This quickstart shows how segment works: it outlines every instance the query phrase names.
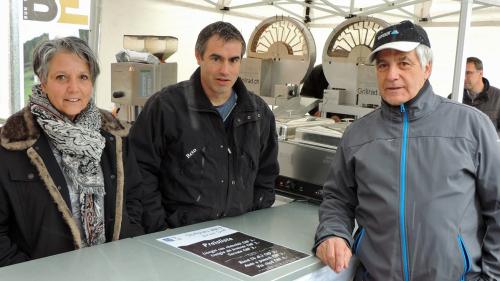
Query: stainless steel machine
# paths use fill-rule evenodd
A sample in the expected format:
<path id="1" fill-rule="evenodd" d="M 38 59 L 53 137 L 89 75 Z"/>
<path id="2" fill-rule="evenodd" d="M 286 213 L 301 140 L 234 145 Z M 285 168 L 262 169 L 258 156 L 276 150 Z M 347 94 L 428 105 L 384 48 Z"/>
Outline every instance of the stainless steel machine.
<path id="1" fill-rule="evenodd" d="M 315 105 L 305 98 L 295 97 L 282 102 L 274 111 L 276 117 L 279 142 L 279 151 L 280 175 L 276 182 L 276 188 L 278 192 L 287 195 L 317 201 L 322 201 L 322 187 L 328 174 L 338 144 L 345 129 L 351 120 L 361 117 L 371 111 L 380 104 L 374 66 L 367 63 L 367 58 L 372 49 L 376 32 L 389 24 L 378 19 L 365 17 L 360 17 L 347 20 L 334 29 L 325 44 L 323 55 L 323 68 L 325 76 L 330 84 L 320 105 L 322 118 L 305 115 Z M 342 122 L 336 122 L 329 118 L 332 114 L 344 117 L 350 117 Z M 303 72 L 304 77 L 295 79 L 302 80 L 308 74 L 309 70 Z M 293 67 L 285 70 L 291 73 L 296 72 Z M 276 62 L 270 60 L 271 65 Z M 256 43 L 251 41 L 250 46 Z"/>
<path id="2" fill-rule="evenodd" d="M 280 134 L 278 159 L 280 166 L 280 174 L 276 182 L 276 188 L 278 192 L 289 196 L 317 201 L 322 200 L 322 187 L 329 171 L 336 149 L 347 123 L 336 123 L 331 119 L 312 117 L 304 117 L 306 118 L 293 120 L 278 126 L 281 130 Z M 283 126 L 286 126 L 287 130 L 283 130 Z"/>
<path id="3" fill-rule="evenodd" d="M 316 47 L 312 34 L 304 24 L 300 21 L 290 17 L 276 16 L 264 20 L 256 27 L 252 34 L 248 43 L 247 53 L 247 57 L 242 60 L 240 76 L 248 89 L 264 98 L 269 105 L 280 105 L 290 98 L 297 95 L 298 87 L 308 73 L 312 70 L 316 57 Z"/>
<path id="4" fill-rule="evenodd" d="M 323 70 L 326 78 L 329 83 L 329 88 L 325 90 L 322 104 L 320 104 L 320 110 L 324 118 L 333 115 L 355 119 L 365 115 L 380 105 L 381 100 L 378 91 L 375 69 L 373 65 L 368 62 L 368 56 L 372 50 L 376 32 L 390 25 L 383 20 L 371 17 L 355 17 L 345 21 L 336 27 L 329 36 L 324 47 L 322 59 L 323 63 Z"/>
<path id="5" fill-rule="evenodd" d="M 154 93 L 166 86 L 177 82 L 177 63 L 163 62 L 169 57 L 177 51 L 177 38 L 169 36 L 124 35 L 123 43 L 123 47 L 127 50 L 138 52 L 142 54 L 151 54 L 157 57 L 156 63 L 147 63 L 146 59 L 130 57 L 128 62 L 122 62 L 112 63 L 111 68 L 111 84 L 112 102 L 118 104 L 120 109 L 119 118 L 130 122 L 134 121 L 148 98 Z"/>
<path id="6" fill-rule="evenodd" d="M 320 189 L 322 184 L 319 179 L 325 178 L 327 169 L 319 168 L 316 162 L 330 163 L 333 150 L 327 145 L 320 147 L 307 143 L 309 133 L 300 130 L 310 127 L 336 124 L 333 120 L 324 118 L 306 117 L 306 113 L 318 104 L 319 100 L 312 98 L 298 97 L 298 86 L 312 70 L 316 57 L 316 49 L 313 37 L 309 30 L 301 21 L 288 17 L 277 16 L 266 19 L 257 26 L 252 34 L 248 43 L 247 57 L 242 60 L 240 76 L 248 89 L 259 95 L 272 107 L 275 115 L 279 137 L 279 159 L 281 172 L 276 184 L 277 191 L 289 195 L 306 195 L 310 198 L 318 197 L 320 194 L 313 194 Z M 296 136 L 302 136 L 306 135 L 303 142 L 295 140 Z"/>

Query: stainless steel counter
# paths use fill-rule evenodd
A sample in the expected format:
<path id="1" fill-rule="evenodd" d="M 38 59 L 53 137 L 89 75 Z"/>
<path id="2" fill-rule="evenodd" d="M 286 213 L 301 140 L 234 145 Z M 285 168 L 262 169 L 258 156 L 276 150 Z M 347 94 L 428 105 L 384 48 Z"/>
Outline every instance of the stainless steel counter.
<path id="1" fill-rule="evenodd" d="M 311 280 L 316 279 L 318 275 L 309 275 L 324 267 L 316 257 L 312 256 L 311 249 L 315 232 L 318 222 L 317 205 L 300 202 L 293 202 L 284 205 L 248 213 L 242 216 L 221 219 L 169 230 L 83 249 L 2 268 L 0 268 L 0 281 L 13 280 L 20 281 L 24 280 L 49 281 L 70 280 L 77 281 L 98 280 L 115 281 L 192 280 L 214 281 L 227 280 L 294 280 L 300 278 L 304 280 Z M 158 242 L 157 238 L 183 233 L 216 225 L 221 225 L 255 237 L 311 255 L 308 257 L 252 277 L 207 260 L 186 251 Z M 334 274 L 330 276 L 328 280 L 350 280 L 350 271 L 340 276 Z"/>

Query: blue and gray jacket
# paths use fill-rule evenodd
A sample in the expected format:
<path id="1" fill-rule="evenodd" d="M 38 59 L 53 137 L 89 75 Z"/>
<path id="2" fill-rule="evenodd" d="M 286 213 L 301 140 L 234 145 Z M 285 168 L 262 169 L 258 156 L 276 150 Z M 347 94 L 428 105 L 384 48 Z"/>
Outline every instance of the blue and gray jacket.
<path id="1" fill-rule="evenodd" d="M 394 107 L 384 103 L 380 108 L 351 124 L 346 131 L 333 161 L 330 173 L 324 186 L 324 198 L 319 211 L 320 223 L 315 237 L 316 246 L 327 237 L 336 236 L 346 239 L 362 265 L 362 280 L 500 280 L 500 142 L 489 118 L 478 110 L 435 95 L 430 85 L 427 81 L 416 97 L 399 107 Z M 355 218 L 359 226 L 358 230 L 352 238 Z"/>

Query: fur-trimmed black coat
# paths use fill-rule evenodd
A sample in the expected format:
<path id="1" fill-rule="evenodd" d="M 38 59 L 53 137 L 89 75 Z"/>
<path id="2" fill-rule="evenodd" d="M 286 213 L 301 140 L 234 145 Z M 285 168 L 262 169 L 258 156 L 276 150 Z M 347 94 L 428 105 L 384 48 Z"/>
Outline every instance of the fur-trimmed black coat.
<path id="1" fill-rule="evenodd" d="M 72 216 L 69 193 L 65 179 L 49 145 L 48 139 L 38 125 L 28 107 L 9 117 L 0 131 L 0 266 L 8 265 L 82 248 L 82 241 L 80 231 Z M 140 173 L 133 153 L 129 153 L 125 127 L 108 112 L 101 111 L 102 117 L 101 133 L 107 141 L 101 158 L 101 166 L 104 175 L 105 189 L 105 233 L 107 242 L 123 238 L 142 234 L 141 219 L 142 214 L 141 199 Z"/>

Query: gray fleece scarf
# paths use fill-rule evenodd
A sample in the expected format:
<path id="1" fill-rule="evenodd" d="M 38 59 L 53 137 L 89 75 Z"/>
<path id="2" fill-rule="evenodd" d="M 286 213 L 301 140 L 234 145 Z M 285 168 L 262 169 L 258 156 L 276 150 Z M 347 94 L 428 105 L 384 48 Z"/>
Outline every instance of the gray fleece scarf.
<path id="1" fill-rule="evenodd" d="M 101 122 L 101 114 L 91 99 L 86 108 L 72 121 L 53 107 L 46 94 L 42 90 L 40 84 L 32 87 L 32 93 L 29 106 L 37 122 L 48 137 L 51 143 L 60 154 L 62 159 L 63 169 L 74 181 L 78 190 L 82 224 L 84 232 L 83 243 L 89 246 L 105 243 L 104 219 L 103 208 L 96 205 L 105 194 L 103 177 L 100 165 L 100 160 L 105 144 L 105 138 L 100 134 Z"/>

